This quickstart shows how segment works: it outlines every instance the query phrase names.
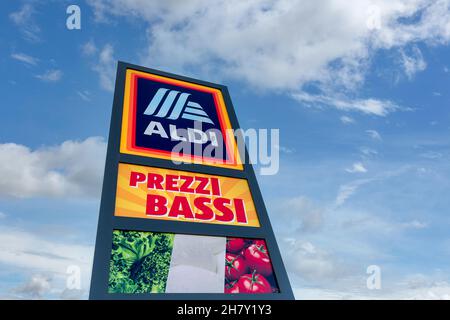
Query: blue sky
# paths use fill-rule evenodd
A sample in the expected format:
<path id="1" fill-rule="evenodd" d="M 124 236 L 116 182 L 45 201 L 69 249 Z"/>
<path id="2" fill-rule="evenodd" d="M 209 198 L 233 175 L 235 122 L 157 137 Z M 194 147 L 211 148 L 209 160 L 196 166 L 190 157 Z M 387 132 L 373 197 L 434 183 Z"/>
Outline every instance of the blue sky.
<path id="1" fill-rule="evenodd" d="M 0 5 L 0 68 L 1 72 L 0 167 L 0 298 L 87 298 L 115 74 L 116 61 L 120 60 L 228 85 L 241 126 L 245 128 L 280 128 L 281 169 L 277 175 L 258 177 L 291 281 L 297 298 L 450 298 L 450 225 L 448 192 L 450 185 L 450 117 L 448 88 L 450 84 L 450 1 L 328 1 L 316 2 L 294 1 L 195 1 L 183 3 L 130 0 L 106 1 L 3 1 Z M 66 268 L 70 265 L 81 266 L 82 290 L 65 290 Z M 81 8 L 81 30 L 67 30 L 66 7 L 75 3 Z M 366 269 L 370 264 L 381 267 L 382 286 L 381 290 L 368 290 Z"/>

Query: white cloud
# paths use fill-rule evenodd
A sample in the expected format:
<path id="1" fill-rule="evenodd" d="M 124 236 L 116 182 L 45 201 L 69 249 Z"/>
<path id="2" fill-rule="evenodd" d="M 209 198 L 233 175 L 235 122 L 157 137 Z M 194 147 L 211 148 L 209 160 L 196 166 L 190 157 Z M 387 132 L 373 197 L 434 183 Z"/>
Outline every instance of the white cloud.
<path id="1" fill-rule="evenodd" d="M 338 207 L 343 205 L 347 200 L 349 198 L 357 191 L 359 187 L 365 184 L 372 182 L 375 179 L 358 179 L 360 180 L 355 180 L 349 183 L 341 185 L 339 188 L 338 193 L 335 199 L 335 207 Z"/>
<path id="2" fill-rule="evenodd" d="M 334 107 L 339 110 L 348 111 L 355 111 L 378 116 L 385 116 L 389 113 L 401 108 L 389 100 L 365 99 L 348 100 L 350 99 L 321 95 L 312 95 L 305 92 L 301 92 L 292 94 L 292 97 L 298 101 L 307 105 L 316 106 L 324 105 Z"/>
<path id="3" fill-rule="evenodd" d="M 15 298 L 45 298 L 49 294 L 55 294 L 63 296 L 69 295 L 74 297 L 74 292 L 66 292 L 66 280 L 68 275 L 67 271 L 69 266 L 76 266 L 80 268 L 81 284 L 81 289 L 84 293 L 88 291 L 89 283 L 91 272 L 94 247 L 90 246 L 70 243 L 66 243 L 62 240 L 46 239 L 39 235 L 23 230 L 15 228 L 0 226 L 0 262 L 3 270 L 10 270 L 19 271 L 23 274 L 32 274 L 31 279 L 23 284 L 13 289 L 13 293 L 20 294 Z M 77 289 L 78 296 L 82 293 Z"/>
<path id="4" fill-rule="evenodd" d="M 66 244 L 60 241 L 52 241 L 48 240 L 29 232 L 18 229 L 7 227 L 1 227 L 0 241 L 0 263 L 18 268 L 30 270 L 42 273 L 48 272 L 61 275 L 65 274 L 68 266 L 72 265 L 89 266 L 92 258 L 93 251 L 91 246 L 87 246 L 74 244 Z"/>
<path id="5" fill-rule="evenodd" d="M 357 290 L 334 289 L 316 288 L 295 288 L 293 289 L 296 299 L 301 300 L 450 300 L 450 284 L 447 282 L 443 282 L 434 284 L 421 286 L 416 288 L 399 287 L 396 291 L 390 290 L 368 290 L 361 287 Z"/>
<path id="6" fill-rule="evenodd" d="M 232 0 L 215 2 L 198 0 L 182 3 L 178 1 L 149 2 L 144 0 L 89 0 L 96 17 L 103 21 L 109 15 L 131 17 L 147 22 L 148 41 L 145 48 L 140 52 L 142 64 L 177 72 L 188 73 L 193 70 L 209 78 L 230 78 L 242 80 L 257 88 L 278 89 L 299 94 L 300 101 L 305 84 L 314 85 L 321 93 L 314 100 L 327 104 L 338 103 L 337 108 L 347 110 L 358 110 L 369 114 L 384 115 L 397 109 L 392 102 L 372 98 L 355 100 L 328 98 L 334 92 L 354 92 L 363 84 L 373 56 L 380 49 L 391 49 L 402 57 L 401 50 L 422 41 L 431 44 L 447 44 L 450 38 L 450 18 L 449 1 L 439 0 L 324 0 L 319 3 L 287 0 L 256 0 L 246 1 Z M 424 69 L 422 61 L 413 55 L 398 59 L 410 74 Z"/>
<path id="7" fill-rule="evenodd" d="M 377 155 L 378 153 L 379 152 L 371 148 L 367 147 L 361 147 L 360 149 L 360 153 L 361 152 L 363 156 L 367 157 L 371 157 Z"/>
<path id="8" fill-rule="evenodd" d="M 91 56 L 97 53 L 98 50 L 93 40 L 90 40 L 82 45 L 81 48 L 82 54 L 86 56 Z"/>
<path id="9" fill-rule="evenodd" d="M 343 205 L 347 200 L 350 196 L 351 197 L 360 187 L 370 183 L 378 181 L 382 181 L 391 178 L 396 177 L 412 170 L 416 168 L 410 165 L 404 165 L 394 170 L 389 170 L 382 172 L 378 173 L 370 178 L 353 180 L 348 183 L 343 184 L 339 186 L 339 189 L 336 197 L 334 206 L 336 208 Z"/>
<path id="10" fill-rule="evenodd" d="M 12 143 L 0 144 L 0 182 L 0 196 L 21 197 L 45 196 L 58 197 L 77 197 L 82 196 L 95 197 L 100 194 L 100 188 L 103 172 L 106 149 L 106 145 L 101 137 L 92 137 L 82 141 L 66 141 L 59 146 L 40 148 L 36 150 L 31 150 L 25 146 Z"/>
<path id="11" fill-rule="evenodd" d="M 7 217 L 7 216 L 4 212 L 0 212 L 0 219 L 3 219 Z"/>
<path id="12" fill-rule="evenodd" d="M 35 77 L 43 81 L 48 82 L 56 82 L 60 80 L 61 80 L 63 73 L 61 70 L 53 69 L 49 70 L 48 70 L 44 73 L 40 75 L 36 75 Z"/>
<path id="13" fill-rule="evenodd" d="M 12 58 L 18 61 L 23 62 L 29 65 L 37 65 L 38 61 L 38 59 L 29 55 L 22 53 L 13 53 L 12 55 L 11 53 L 11 58 Z"/>
<path id="14" fill-rule="evenodd" d="M 408 184 L 415 180 L 415 172 L 417 166 L 406 165 L 388 170 L 375 170 L 368 172 L 368 178 L 342 182 L 343 175 L 336 172 L 336 166 L 331 166 L 330 162 L 320 163 L 315 162 L 311 164 L 296 164 L 295 168 L 300 175 L 299 179 L 309 182 L 306 188 L 296 185 L 292 177 L 283 177 L 278 185 L 276 177 L 267 181 L 266 193 L 275 199 L 268 201 L 269 209 L 291 283 L 298 299 L 402 299 L 422 297 L 444 298 L 448 293 L 449 285 L 440 285 L 438 280 L 412 288 L 404 284 L 395 284 L 413 270 L 419 260 L 432 256 L 435 252 L 448 253 L 448 245 L 441 249 L 435 247 L 444 247 L 442 240 L 426 243 L 427 236 L 435 227 L 434 222 L 440 220 L 433 217 L 432 222 L 425 219 L 426 211 L 412 204 L 402 207 L 399 211 L 390 201 L 406 195 L 397 185 Z M 303 202 L 317 203 L 312 208 L 316 207 L 322 211 L 319 227 L 301 231 L 302 217 L 294 205 L 294 201 L 284 198 L 278 198 L 278 189 L 283 183 L 311 199 Z M 382 269 L 382 290 L 368 290 L 366 286 L 366 267 L 373 264 L 379 265 Z M 398 254 L 406 245 L 409 249 L 408 253 L 430 247 L 431 253 L 421 252 L 420 257 Z M 270 202 L 279 202 L 281 205 L 270 208 Z M 386 197 L 380 202 L 380 193 L 384 193 Z M 443 272 L 448 278 L 448 267 Z M 431 274 L 434 270 L 426 270 L 426 274 Z M 435 190 L 445 189 L 445 184 Z M 333 196 L 337 184 L 337 193 Z M 311 178 L 315 176 L 315 184 Z M 353 197 L 357 200 L 352 204 Z"/>
<path id="15" fill-rule="evenodd" d="M 374 130 L 366 130 L 366 132 L 372 139 L 381 141 L 382 140 L 381 136 L 378 131 Z"/>
<path id="16" fill-rule="evenodd" d="M 300 300 L 346 300 L 350 295 L 349 291 L 337 290 L 321 288 L 313 288 L 303 287 L 295 288 L 294 286 L 293 290 L 295 299 Z"/>
<path id="17" fill-rule="evenodd" d="M 39 32 L 40 34 L 40 29 L 38 25 L 34 22 L 33 15 L 35 11 L 31 4 L 27 3 L 22 6 L 18 11 L 12 12 L 9 16 L 15 25 L 19 27 L 25 39 L 32 42 L 36 42 L 40 41 Z"/>
<path id="18" fill-rule="evenodd" d="M 287 154 L 291 154 L 295 153 L 295 149 L 293 148 L 286 147 L 284 146 L 277 145 L 273 147 L 275 147 L 275 149 L 276 149 L 283 153 Z"/>
<path id="19" fill-rule="evenodd" d="M 286 260 L 289 271 L 297 275 L 303 279 L 312 280 L 320 282 L 341 277 L 347 272 L 341 263 L 339 262 L 329 253 L 316 247 L 315 245 L 308 241 L 301 241 L 294 239 L 288 238 L 283 240 L 284 244 L 284 256 Z"/>
<path id="20" fill-rule="evenodd" d="M 340 120 L 343 124 L 352 124 L 356 121 L 354 119 L 348 116 L 342 116 L 341 115 Z"/>
<path id="21" fill-rule="evenodd" d="M 336 206 L 340 206 L 344 204 L 347 199 L 355 193 L 358 187 L 358 185 L 356 184 L 347 184 L 339 187 L 339 190 L 335 200 L 335 204 Z"/>
<path id="22" fill-rule="evenodd" d="M 51 281 L 50 277 L 44 275 L 38 274 L 34 274 L 29 281 L 19 286 L 12 291 L 15 293 L 24 295 L 25 297 L 29 297 L 33 299 L 40 299 L 51 290 Z"/>
<path id="23" fill-rule="evenodd" d="M 14 12 L 9 15 L 10 18 L 15 24 L 19 25 L 23 25 L 27 23 L 30 19 L 31 16 L 33 12 L 33 7 L 29 4 L 24 4 L 19 11 Z"/>
<path id="24" fill-rule="evenodd" d="M 22 268 L 44 272 L 49 272 L 62 274 L 66 273 L 67 266 L 74 265 L 85 265 L 91 262 L 92 247 L 74 244 L 65 244 L 60 241 L 52 241 L 44 239 L 32 233 L 18 229 L 7 227 L 1 227 L 0 240 L 1 238 L 0 262 L 6 265 L 11 265 Z"/>
<path id="25" fill-rule="evenodd" d="M 366 173 L 367 171 L 367 170 L 364 165 L 360 162 L 357 162 L 353 164 L 351 168 L 344 169 L 348 172 L 351 173 Z"/>
<path id="26" fill-rule="evenodd" d="M 63 300 L 79 300 L 85 298 L 85 294 L 87 293 L 87 289 L 83 290 L 84 289 L 65 289 L 60 293 L 59 298 Z"/>
<path id="27" fill-rule="evenodd" d="M 98 61 L 92 69 L 97 72 L 99 76 L 100 82 L 101 87 L 106 90 L 112 92 L 114 89 L 114 85 L 116 65 L 116 61 L 114 57 L 114 49 L 112 45 L 106 44 L 100 52 L 98 57 Z"/>
<path id="28" fill-rule="evenodd" d="M 12 12 L 9 16 L 12 21 L 16 24 L 21 25 L 26 23 L 30 18 L 33 11 L 33 7 L 29 4 L 26 4 L 22 6 L 19 11 Z"/>
<path id="29" fill-rule="evenodd" d="M 423 229 L 428 227 L 428 225 L 427 223 L 416 220 L 411 220 L 413 221 L 406 222 L 401 224 L 401 228 L 402 227 L 406 229 Z"/>
<path id="30" fill-rule="evenodd" d="M 399 292 L 393 295 L 393 299 L 397 298 L 398 299 L 404 298 L 410 300 L 450 300 L 450 284 L 446 282 L 441 283 L 430 286 L 414 289 L 407 290 Z"/>
<path id="31" fill-rule="evenodd" d="M 332 169 L 329 163 L 315 163 L 296 166 L 297 171 L 301 173 L 301 179 L 310 182 L 306 188 L 296 186 L 291 177 L 283 177 L 281 181 L 305 195 L 291 199 L 278 198 L 278 185 L 274 179 L 268 180 L 266 193 L 276 198 L 268 202 L 270 212 L 272 212 L 274 227 L 290 279 L 298 299 L 400 299 L 424 297 L 444 298 L 449 286 L 441 285 L 436 282 L 423 285 L 414 289 L 402 284 L 396 285 L 418 260 L 431 255 L 421 252 L 425 255 L 417 258 L 396 254 L 405 244 L 410 250 L 421 249 L 430 244 L 434 253 L 435 243 L 425 244 L 421 242 L 417 247 L 416 239 L 426 240 L 426 235 L 433 230 L 434 225 L 423 218 L 425 214 L 420 208 L 407 206 L 399 210 L 393 208 L 388 200 L 379 203 L 379 192 L 385 193 L 389 199 L 403 193 L 398 190 L 398 183 L 410 181 L 417 167 L 405 165 L 392 170 L 375 171 L 367 178 L 342 183 L 342 174 L 336 174 L 336 168 Z M 373 264 L 379 265 L 382 269 L 382 290 L 368 290 L 366 286 L 366 267 Z M 317 222 L 314 227 L 302 230 L 303 220 Z M 332 198 L 333 185 L 338 185 L 336 197 Z M 319 174 L 318 183 L 311 182 L 310 178 Z M 323 181 L 334 175 L 333 183 Z M 318 220 L 312 212 L 316 210 L 320 212 Z M 358 195 L 357 202 L 351 203 L 352 197 Z M 272 201 L 279 202 L 278 206 L 270 207 Z M 315 200 L 310 199 L 316 193 Z M 447 269 L 442 272 L 449 274 Z"/>
<path id="32" fill-rule="evenodd" d="M 438 152 L 432 151 L 428 151 L 421 154 L 420 155 L 421 157 L 432 160 L 441 159 L 443 156 L 443 154 Z"/>
<path id="33" fill-rule="evenodd" d="M 89 91 L 85 90 L 81 91 L 76 91 L 77 95 L 83 100 L 87 102 L 90 102 L 91 100 L 91 95 Z"/>
<path id="34" fill-rule="evenodd" d="M 317 231 L 321 228 L 324 222 L 324 209 L 318 206 L 309 199 L 303 196 L 296 197 L 285 200 L 284 204 L 280 210 L 280 214 L 285 216 L 289 221 L 290 227 L 294 227 L 296 231 L 305 232 Z"/>
<path id="35" fill-rule="evenodd" d="M 343 218 L 338 224 L 347 232 L 351 231 L 356 232 L 361 232 L 377 234 L 387 234 L 389 233 L 398 235 L 401 232 L 407 232 L 411 230 L 419 230 L 427 228 L 428 224 L 422 221 L 417 220 L 405 221 L 406 222 L 397 221 L 371 214 L 355 211 L 357 212 L 349 212 L 346 217 L 341 217 Z"/>
<path id="36" fill-rule="evenodd" d="M 404 50 L 401 50 L 401 57 L 403 66 L 405 73 L 409 79 L 412 79 L 416 73 L 425 70 L 427 65 L 419 48 L 415 46 L 412 50 L 411 55 L 407 55 Z"/>

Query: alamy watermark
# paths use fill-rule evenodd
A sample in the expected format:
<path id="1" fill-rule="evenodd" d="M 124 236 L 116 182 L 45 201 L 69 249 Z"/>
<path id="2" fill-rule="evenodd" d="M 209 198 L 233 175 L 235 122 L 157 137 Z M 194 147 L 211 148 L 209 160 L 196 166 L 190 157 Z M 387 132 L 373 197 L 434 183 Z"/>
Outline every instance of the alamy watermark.
<path id="1" fill-rule="evenodd" d="M 66 13 L 69 15 L 66 20 L 66 26 L 68 30 L 80 30 L 81 28 L 81 10 L 79 6 L 77 5 L 69 5 L 66 10 Z"/>
<path id="2" fill-rule="evenodd" d="M 69 265 L 66 270 L 67 277 L 66 280 L 66 289 L 71 290 L 81 290 L 81 270 L 80 266 L 76 265 Z"/>
<path id="3" fill-rule="evenodd" d="M 175 164 L 186 162 L 198 164 L 204 164 L 207 158 L 208 163 L 217 165 L 234 163 L 242 165 L 247 163 L 260 166 L 260 175 L 274 175 L 278 173 L 280 164 L 279 149 L 279 142 L 280 138 L 279 129 L 233 129 L 226 129 L 223 134 L 219 129 L 210 129 L 203 131 L 201 121 L 194 121 L 194 127 L 185 129 L 171 126 L 168 133 L 164 131 L 158 122 L 154 122 L 154 126 L 148 126 L 145 135 L 150 135 L 157 134 L 164 138 L 179 142 L 172 148 L 172 162 Z"/>
<path id="4" fill-rule="evenodd" d="M 381 288 L 381 268 L 377 265 L 371 265 L 367 267 L 366 273 L 369 274 L 366 281 L 367 288 L 370 290 L 380 290 Z"/>

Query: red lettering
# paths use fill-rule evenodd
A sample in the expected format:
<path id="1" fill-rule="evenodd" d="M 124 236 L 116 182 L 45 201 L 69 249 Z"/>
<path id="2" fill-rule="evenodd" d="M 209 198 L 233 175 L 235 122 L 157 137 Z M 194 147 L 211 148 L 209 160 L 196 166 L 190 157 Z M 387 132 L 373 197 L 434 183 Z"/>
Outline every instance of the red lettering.
<path id="1" fill-rule="evenodd" d="M 167 212 L 167 199 L 163 196 L 151 194 L 147 194 L 146 214 L 148 215 L 152 215 L 161 216 L 166 214 Z"/>
<path id="2" fill-rule="evenodd" d="M 169 217 L 173 217 L 184 216 L 185 218 L 194 219 L 193 214 L 188 201 L 186 197 L 182 196 L 175 196 L 173 200 L 173 202 L 168 215 Z"/>
<path id="3" fill-rule="evenodd" d="M 213 200 L 214 207 L 223 215 L 218 215 L 216 212 L 216 220 L 224 222 L 232 222 L 234 219 L 234 214 L 232 210 L 225 205 L 231 205 L 231 200 L 226 198 L 217 198 Z"/>
<path id="4" fill-rule="evenodd" d="M 193 184 L 194 178 L 191 176 L 186 176 L 182 175 L 181 177 L 180 175 L 180 179 L 183 179 L 184 181 L 180 187 L 180 192 L 193 193 L 194 193 L 194 189 L 192 187 L 191 189 L 192 182 Z"/>
<path id="5" fill-rule="evenodd" d="M 216 196 L 221 196 L 221 192 L 220 188 L 219 179 L 217 178 L 210 178 L 211 184 L 212 194 Z"/>
<path id="6" fill-rule="evenodd" d="M 214 214 L 213 210 L 209 207 L 206 205 L 211 203 L 211 199 L 206 197 L 197 197 L 199 198 L 195 198 L 194 203 L 195 207 L 202 213 L 195 212 L 195 218 L 201 220 L 212 220 L 214 216 Z"/>
<path id="7" fill-rule="evenodd" d="M 140 183 L 145 182 L 146 178 L 146 175 L 142 173 L 138 172 L 136 172 L 132 171 L 130 174 L 130 179 L 129 186 L 133 187 L 137 187 L 138 183 Z"/>
<path id="8" fill-rule="evenodd" d="M 237 222 L 246 224 L 247 222 L 247 216 L 246 214 L 245 207 L 243 199 L 234 199 L 234 204 L 236 215 Z"/>
<path id="9" fill-rule="evenodd" d="M 209 182 L 209 180 L 208 178 L 200 177 L 196 177 L 196 181 L 199 181 L 199 183 L 197 187 L 196 188 L 195 192 L 199 194 L 203 194 L 207 195 L 211 194 L 210 190 L 207 190 L 206 188 Z"/>
<path id="10" fill-rule="evenodd" d="M 149 173 L 148 176 L 147 187 L 148 189 L 152 189 L 163 190 L 163 188 L 162 184 L 164 180 L 164 178 L 162 175 L 153 173 Z"/>
<path id="11" fill-rule="evenodd" d="M 169 191 L 179 191 L 178 185 L 178 181 L 179 177 L 175 175 L 167 174 L 166 177 L 166 190 Z"/>

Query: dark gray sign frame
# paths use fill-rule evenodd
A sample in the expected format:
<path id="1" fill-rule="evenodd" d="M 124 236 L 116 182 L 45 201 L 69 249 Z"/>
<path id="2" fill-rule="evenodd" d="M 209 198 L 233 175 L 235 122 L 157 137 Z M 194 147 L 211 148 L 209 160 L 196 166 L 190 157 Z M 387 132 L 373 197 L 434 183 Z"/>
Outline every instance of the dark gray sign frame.
<path id="1" fill-rule="evenodd" d="M 196 164 L 183 164 L 175 165 L 172 161 L 120 153 L 120 143 L 126 70 L 131 69 L 215 88 L 221 91 L 231 123 L 233 129 L 240 129 L 228 91 L 226 86 L 159 71 L 119 61 L 116 78 L 114 98 L 111 120 L 103 185 L 95 249 L 90 291 L 90 299 L 134 299 L 144 300 L 148 299 L 203 300 L 251 300 L 294 299 L 293 294 L 268 216 L 252 165 L 245 160 L 243 171 L 232 169 Z M 160 232 L 167 232 L 177 234 L 220 236 L 265 239 L 272 262 L 273 268 L 280 292 L 272 294 L 179 293 L 150 293 L 128 294 L 108 293 L 108 281 L 113 229 Z M 157 167 L 230 177 L 247 179 L 261 227 L 248 227 L 201 223 L 168 221 L 149 219 L 118 217 L 114 215 L 116 196 L 116 187 L 119 163 L 124 163 Z M 245 154 L 248 160 L 247 150 Z"/>

